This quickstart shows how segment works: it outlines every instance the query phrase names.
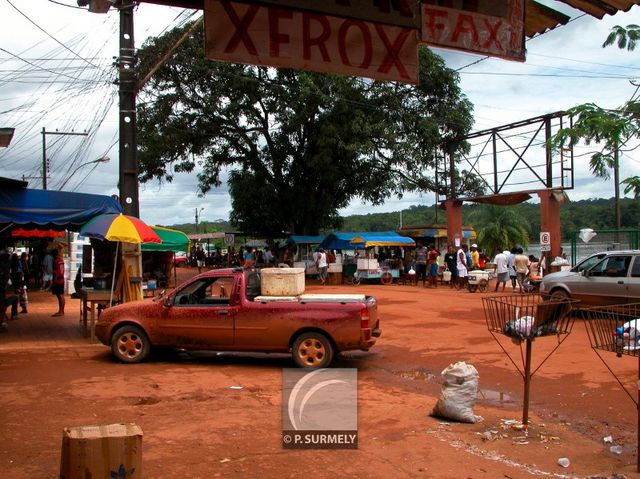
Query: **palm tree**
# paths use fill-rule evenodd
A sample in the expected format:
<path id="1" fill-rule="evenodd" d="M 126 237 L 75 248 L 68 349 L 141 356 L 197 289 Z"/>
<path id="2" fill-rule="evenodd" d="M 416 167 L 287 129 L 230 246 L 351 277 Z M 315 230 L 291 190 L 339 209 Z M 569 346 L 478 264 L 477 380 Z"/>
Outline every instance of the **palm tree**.
<path id="1" fill-rule="evenodd" d="M 474 227 L 478 232 L 478 236 L 477 240 L 481 248 L 493 256 L 496 252 L 500 252 L 513 246 L 520 245 L 525 249 L 529 244 L 529 230 L 527 221 L 519 214 L 515 208 L 507 206 L 484 205 L 478 209 L 473 221 Z"/>

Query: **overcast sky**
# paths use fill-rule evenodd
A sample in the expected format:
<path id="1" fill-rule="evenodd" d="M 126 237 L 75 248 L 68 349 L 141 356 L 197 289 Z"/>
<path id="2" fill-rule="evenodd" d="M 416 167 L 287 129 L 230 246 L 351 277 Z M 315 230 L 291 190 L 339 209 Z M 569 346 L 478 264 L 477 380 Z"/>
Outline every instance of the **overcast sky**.
<path id="1" fill-rule="evenodd" d="M 0 149 L 0 176 L 28 179 L 32 188 L 42 187 L 42 128 L 49 132 L 88 132 L 87 136 L 46 134 L 46 149 L 50 164 L 49 188 L 117 195 L 117 100 L 112 61 L 117 54 L 118 14 L 97 15 L 75 8 L 76 0 L 0 0 L 0 17 L 3 25 L 0 46 L 0 127 L 16 127 L 16 133 L 10 148 Z M 594 102 L 603 107 L 620 107 L 636 90 L 629 80 L 640 77 L 639 51 L 629 52 L 612 47 L 604 49 L 600 47 L 612 26 L 640 23 L 640 7 L 634 7 L 628 12 L 598 20 L 551 0 L 546 2 L 570 15 L 574 20 L 568 24 L 527 42 L 527 62 L 520 63 L 437 49 L 451 69 L 460 69 L 462 90 L 475 106 L 475 130 L 481 130 L 569 108 L 583 102 Z M 212 191 L 204 198 L 196 197 L 196 175 L 179 174 L 171 184 L 148 183 L 140 186 L 140 216 L 149 223 L 167 225 L 194 221 L 195 209 L 203 208 L 201 220 L 229 219 L 230 201 L 225 187 Z M 140 47 L 147 36 L 159 34 L 187 19 L 191 13 L 175 8 L 143 4 L 135 12 L 136 46 Z M 613 196 L 613 182 L 594 178 L 587 172 L 588 155 L 576 158 L 575 189 L 568 193 L 571 200 Z M 347 215 L 399 210 L 413 205 L 434 204 L 434 194 L 404 196 L 402 200 L 391 198 L 382 206 L 373 208 L 355 201 L 340 213 Z M 621 163 L 621 177 L 640 174 L 640 157 L 633 151 L 624 154 Z M 577 156 L 589 151 L 583 148 L 576 151 Z M 96 162 L 109 157 L 110 162 Z"/>

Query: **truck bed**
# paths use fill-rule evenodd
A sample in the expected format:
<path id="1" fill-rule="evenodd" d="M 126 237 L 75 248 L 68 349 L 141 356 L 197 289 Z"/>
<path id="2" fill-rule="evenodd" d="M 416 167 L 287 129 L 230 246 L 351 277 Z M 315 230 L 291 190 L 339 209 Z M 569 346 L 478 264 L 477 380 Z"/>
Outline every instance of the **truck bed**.
<path id="1" fill-rule="evenodd" d="M 298 296 L 259 296 L 254 299 L 255 302 L 260 302 L 264 303 L 273 302 L 288 302 L 311 303 L 316 303 L 320 302 L 325 303 L 329 302 L 342 303 L 366 302 L 366 295 L 362 294 L 303 294 Z"/>

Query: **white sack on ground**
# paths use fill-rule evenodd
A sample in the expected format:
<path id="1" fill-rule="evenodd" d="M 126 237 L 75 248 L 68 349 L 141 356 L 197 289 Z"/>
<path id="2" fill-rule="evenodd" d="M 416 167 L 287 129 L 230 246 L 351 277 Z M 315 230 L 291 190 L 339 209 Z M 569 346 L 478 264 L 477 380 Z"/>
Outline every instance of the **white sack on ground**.
<path id="1" fill-rule="evenodd" d="M 442 371 L 443 384 L 439 399 L 433 411 L 433 415 L 457 421 L 471 423 L 475 423 L 483 419 L 481 416 L 476 416 L 473 411 L 477 396 L 479 380 L 479 375 L 474 366 L 461 361 L 450 365 Z"/>

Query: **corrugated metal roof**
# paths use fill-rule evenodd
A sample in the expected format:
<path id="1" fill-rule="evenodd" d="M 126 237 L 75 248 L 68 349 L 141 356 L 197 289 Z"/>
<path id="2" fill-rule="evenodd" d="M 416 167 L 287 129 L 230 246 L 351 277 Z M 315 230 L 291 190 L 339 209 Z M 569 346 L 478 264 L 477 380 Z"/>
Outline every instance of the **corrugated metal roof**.
<path id="1" fill-rule="evenodd" d="M 532 0 L 526 0 L 525 9 L 525 36 L 532 37 L 567 23 L 570 17 L 554 9 L 541 4 Z M 557 0 L 563 3 L 597 18 L 601 19 L 607 14 L 613 15 L 620 11 L 627 12 L 632 6 L 640 4 L 640 0 Z"/>
<path id="2" fill-rule="evenodd" d="M 533 0 L 525 0 L 525 35 L 529 38 L 568 23 L 570 17 L 552 8 L 541 4 Z M 640 4 L 640 0 L 556 0 L 594 17 L 601 19 L 607 14 L 613 15 L 620 11 L 627 12 L 632 6 Z M 151 3 L 184 8 L 203 9 L 205 0 L 140 0 L 144 3 Z M 259 0 L 254 2 L 250 0 L 239 0 L 248 3 L 260 3 Z"/>

